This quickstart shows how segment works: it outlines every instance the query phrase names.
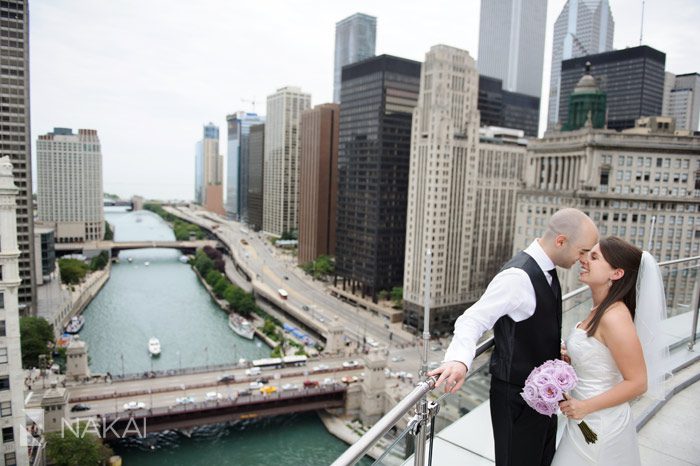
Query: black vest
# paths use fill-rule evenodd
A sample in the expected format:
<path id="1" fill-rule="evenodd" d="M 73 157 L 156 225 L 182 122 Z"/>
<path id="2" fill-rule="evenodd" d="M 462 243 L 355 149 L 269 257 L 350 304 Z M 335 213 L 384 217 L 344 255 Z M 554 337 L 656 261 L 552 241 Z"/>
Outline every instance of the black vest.
<path id="1" fill-rule="evenodd" d="M 543 271 L 532 257 L 521 251 L 502 267 L 501 271 L 510 268 L 519 268 L 526 272 L 534 288 L 536 299 L 536 309 L 531 317 L 520 322 L 516 322 L 507 315 L 500 318 L 494 326 L 495 347 L 490 364 L 490 373 L 498 379 L 521 387 L 532 370 L 547 360 L 560 358 L 560 352 L 562 311 L 561 297 L 556 297 Z"/>

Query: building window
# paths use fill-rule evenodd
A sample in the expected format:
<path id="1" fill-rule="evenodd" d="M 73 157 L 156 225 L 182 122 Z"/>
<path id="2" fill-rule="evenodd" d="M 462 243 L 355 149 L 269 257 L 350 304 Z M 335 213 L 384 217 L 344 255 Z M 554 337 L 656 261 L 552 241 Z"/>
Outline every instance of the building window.
<path id="1" fill-rule="evenodd" d="M 5 464 L 7 466 L 15 466 L 17 465 L 16 460 L 16 456 L 15 452 L 9 452 L 4 454 Z"/>
<path id="2" fill-rule="evenodd" d="M 13 442 L 14 440 L 14 436 L 13 427 L 9 426 L 11 427 L 6 427 L 2 429 L 2 433 L 3 443 Z"/>
<path id="3" fill-rule="evenodd" d="M 0 309 L 4 309 L 4 293 L 2 292 L 0 292 Z"/>
<path id="4" fill-rule="evenodd" d="M 12 415 L 11 401 L 5 401 L 0 403 L 0 417 L 8 417 Z"/>
<path id="5" fill-rule="evenodd" d="M 9 390 L 10 388 L 10 383 L 9 376 L 0 376 L 0 391 L 5 390 Z"/>
<path id="6" fill-rule="evenodd" d="M 0 347 L 0 364 L 7 364 L 8 362 L 8 351 L 6 347 Z"/>
<path id="7" fill-rule="evenodd" d="M 5 337 L 6 335 L 6 321 L 4 320 L 0 320 L 0 337 Z"/>

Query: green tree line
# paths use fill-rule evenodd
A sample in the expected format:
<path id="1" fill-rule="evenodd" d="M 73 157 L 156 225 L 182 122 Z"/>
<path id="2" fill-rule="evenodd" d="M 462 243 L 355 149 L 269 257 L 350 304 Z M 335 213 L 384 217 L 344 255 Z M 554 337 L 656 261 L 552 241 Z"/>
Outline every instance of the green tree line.
<path id="1" fill-rule="evenodd" d="M 161 205 L 154 203 L 144 203 L 144 209 L 155 213 L 168 222 L 172 224 L 173 229 L 176 239 L 179 241 L 189 240 L 192 235 L 196 237 L 196 239 L 203 239 L 205 236 L 204 232 L 199 226 L 186 222 L 164 210 Z"/>

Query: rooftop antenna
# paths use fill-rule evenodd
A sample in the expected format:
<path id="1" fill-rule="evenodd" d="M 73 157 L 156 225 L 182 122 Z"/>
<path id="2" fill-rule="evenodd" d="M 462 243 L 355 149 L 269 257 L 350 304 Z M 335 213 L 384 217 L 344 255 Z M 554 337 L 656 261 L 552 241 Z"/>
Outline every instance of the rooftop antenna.
<path id="1" fill-rule="evenodd" d="M 639 44 L 641 47 L 643 40 L 643 36 L 644 20 L 645 0 L 642 0 L 642 7 L 641 22 L 640 37 Z"/>

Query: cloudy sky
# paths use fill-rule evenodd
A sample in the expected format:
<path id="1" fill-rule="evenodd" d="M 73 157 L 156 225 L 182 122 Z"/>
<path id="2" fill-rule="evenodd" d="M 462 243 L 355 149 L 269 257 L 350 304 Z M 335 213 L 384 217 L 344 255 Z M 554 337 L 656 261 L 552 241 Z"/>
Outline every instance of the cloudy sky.
<path id="1" fill-rule="evenodd" d="M 105 191 L 125 196 L 136 194 L 162 199 L 189 199 L 193 197 L 194 144 L 202 136 L 202 125 L 211 121 L 221 127 L 221 154 L 225 154 L 225 115 L 240 110 L 255 111 L 265 114 L 265 97 L 284 85 L 295 85 L 312 94 L 312 105 L 330 101 L 332 94 L 335 22 L 359 11 L 378 17 L 377 54 L 385 53 L 421 61 L 432 45 L 443 43 L 468 50 L 474 57 L 478 57 L 479 0 L 299 0 L 295 1 L 271 0 L 30 0 L 31 89 L 32 137 L 49 132 L 54 126 L 97 129 L 102 143 Z M 666 70 L 681 73 L 700 71 L 697 30 L 700 19 L 700 0 L 646 0 L 644 43 L 667 53 Z M 615 49 L 639 45 L 642 0 L 610 0 L 615 24 Z M 552 27 L 566 0 L 548 0 L 544 80 L 548 85 Z M 546 88 L 542 100 L 546 104 Z"/>

